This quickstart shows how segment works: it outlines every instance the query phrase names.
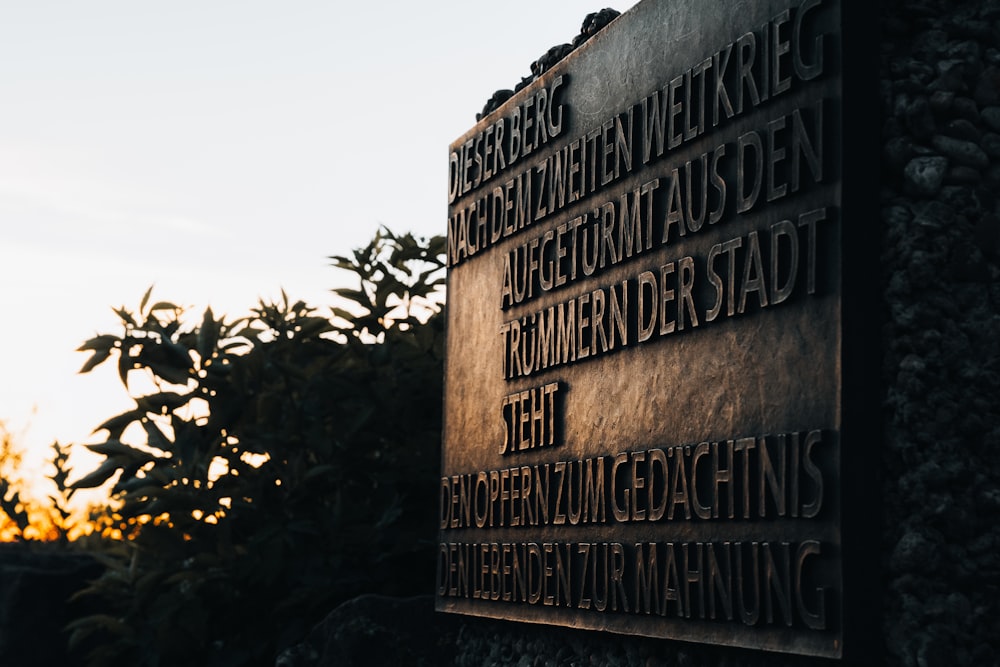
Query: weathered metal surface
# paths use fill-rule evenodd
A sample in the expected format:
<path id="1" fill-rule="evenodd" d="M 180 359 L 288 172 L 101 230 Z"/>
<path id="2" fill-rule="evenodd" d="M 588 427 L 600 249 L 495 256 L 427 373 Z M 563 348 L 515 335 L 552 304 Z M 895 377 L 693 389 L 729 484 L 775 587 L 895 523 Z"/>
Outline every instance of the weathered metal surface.
<path id="1" fill-rule="evenodd" d="M 707 3 L 696 0 L 640 3 L 452 144 L 449 174 L 449 300 L 437 609 L 444 611 L 833 657 L 842 654 L 844 586 L 842 555 L 843 277 L 841 6 L 837 0 L 784 0 Z"/>

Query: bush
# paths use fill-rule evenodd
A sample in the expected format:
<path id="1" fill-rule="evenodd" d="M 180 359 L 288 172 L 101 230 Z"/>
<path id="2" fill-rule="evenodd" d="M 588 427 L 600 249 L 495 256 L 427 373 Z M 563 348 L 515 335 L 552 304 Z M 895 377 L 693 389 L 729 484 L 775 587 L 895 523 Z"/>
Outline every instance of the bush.
<path id="1" fill-rule="evenodd" d="M 105 534 L 116 538 L 100 556 L 107 569 L 85 592 L 103 610 L 71 623 L 73 645 L 97 646 L 90 652 L 91 665 L 271 665 L 278 650 L 297 641 L 335 604 L 365 592 L 405 595 L 432 591 L 436 479 L 439 462 L 443 333 L 439 286 L 442 282 L 444 238 L 425 240 L 381 231 L 368 246 L 333 262 L 358 277 L 358 287 L 334 291 L 354 304 L 323 318 L 301 301 L 261 302 L 246 319 L 228 323 L 208 309 L 196 326 L 185 326 L 182 309 L 169 302 L 150 303 L 149 291 L 136 312 L 118 308 L 122 332 L 95 336 L 81 347 L 93 353 L 82 372 L 116 358 L 121 381 L 133 397 L 136 407 L 101 424 L 107 440 L 87 447 L 105 458 L 99 466 L 74 484 L 78 490 L 110 483 L 114 509 L 98 517 Z M 154 391 L 136 393 L 141 376 Z"/>
<path id="2" fill-rule="evenodd" d="M 0 542 L 53 542 L 65 547 L 69 540 L 77 538 L 87 531 L 79 513 L 73 513 L 68 509 L 71 492 L 66 482 L 70 472 L 68 465 L 69 447 L 55 442 L 51 445 L 52 455 L 48 461 L 49 473 L 42 484 L 24 471 L 24 448 L 16 442 L 15 435 L 9 432 L 4 424 L 0 422 Z"/>

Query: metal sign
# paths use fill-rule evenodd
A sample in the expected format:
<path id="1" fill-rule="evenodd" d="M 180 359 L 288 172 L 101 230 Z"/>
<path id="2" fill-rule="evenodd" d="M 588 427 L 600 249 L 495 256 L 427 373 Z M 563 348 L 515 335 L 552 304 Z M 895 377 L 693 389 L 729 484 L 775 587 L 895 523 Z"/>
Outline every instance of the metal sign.
<path id="1" fill-rule="evenodd" d="M 641 3 L 479 123 L 450 146 L 448 242 L 449 293 L 444 442 L 440 484 L 437 610 L 831 657 L 842 655 L 845 599 L 842 536 L 844 421 L 844 231 L 842 125 L 841 5 L 835 0 L 705 3 L 698 0 Z"/>

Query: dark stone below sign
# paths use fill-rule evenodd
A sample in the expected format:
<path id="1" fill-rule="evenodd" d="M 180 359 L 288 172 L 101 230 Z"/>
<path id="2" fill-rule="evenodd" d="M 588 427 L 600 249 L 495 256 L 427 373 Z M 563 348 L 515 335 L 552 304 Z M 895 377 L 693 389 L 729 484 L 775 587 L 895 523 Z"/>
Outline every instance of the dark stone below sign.
<path id="1" fill-rule="evenodd" d="M 839 658 L 866 614 L 851 602 L 873 576 L 862 560 L 877 443 L 863 335 L 872 263 L 855 203 L 867 194 L 869 166 L 846 169 L 862 141 L 846 141 L 844 127 L 854 115 L 844 52 L 845 10 L 837 0 L 707 3 L 675 0 L 639 4 L 507 101 L 452 145 L 449 168 L 449 310 L 436 607 L 441 611 Z"/>

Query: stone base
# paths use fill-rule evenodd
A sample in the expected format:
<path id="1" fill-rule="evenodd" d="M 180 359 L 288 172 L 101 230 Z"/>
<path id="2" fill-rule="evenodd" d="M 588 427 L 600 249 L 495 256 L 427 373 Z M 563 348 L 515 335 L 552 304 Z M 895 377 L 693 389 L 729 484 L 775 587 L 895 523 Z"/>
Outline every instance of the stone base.
<path id="1" fill-rule="evenodd" d="M 820 660 L 769 653 L 701 646 L 605 633 L 500 621 L 434 612 L 433 596 L 405 598 L 365 595 L 342 604 L 315 627 L 305 642 L 282 653 L 274 667 L 345 667 L 383 665 L 479 667 L 485 665 L 532 667 L 606 666 L 611 667 L 803 667 L 829 663 Z"/>

